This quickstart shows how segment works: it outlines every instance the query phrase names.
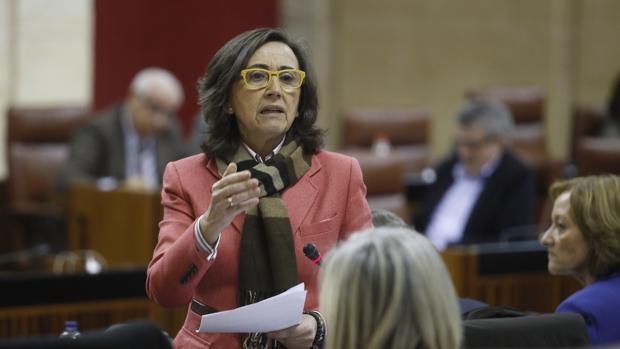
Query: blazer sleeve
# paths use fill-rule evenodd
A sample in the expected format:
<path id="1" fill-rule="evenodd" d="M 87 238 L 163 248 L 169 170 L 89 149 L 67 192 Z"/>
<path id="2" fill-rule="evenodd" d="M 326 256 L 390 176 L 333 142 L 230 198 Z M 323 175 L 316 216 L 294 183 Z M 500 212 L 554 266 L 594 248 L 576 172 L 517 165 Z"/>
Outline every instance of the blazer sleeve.
<path id="1" fill-rule="evenodd" d="M 194 235 L 194 227 L 196 219 L 193 215 L 188 194 L 184 190 L 180 174 L 174 162 L 167 164 L 163 177 L 162 202 L 164 210 L 159 232 L 159 239 L 147 271 L 146 291 L 149 297 L 162 306 L 171 307 L 185 305 L 189 303 L 196 287 L 213 262 L 207 260 L 206 256 L 197 247 Z"/>
<path id="2" fill-rule="evenodd" d="M 344 240 L 352 233 L 364 229 L 372 227 L 372 219 L 371 212 L 366 197 L 367 188 L 363 180 L 362 172 L 359 163 L 355 158 L 351 158 L 349 173 L 350 177 L 348 181 L 349 185 L 346 203 L 344 223 L 338 240 Z"/>
<path id="3" fill-rule="evenodd" d="M 511 227 L 520 227 L 535 224 L 536 201 L 535 186 L 533 176 L 531 172 L 528 168 L 522 168 L 521 173 L 509 186 L 509 191 L 503 203 L 503 207 L 501 221 L 501 229 L 505 229 Z"/>
<path id="4" fill-rule="evenodd" d="M 58 178 L 57 186 L 60 191 L 67 191 L 73 183 L 80 182 L 92 183 L 100 176 L 100 164 L 104 163 L 105 149 L 102 133 L 92 124 L 86 124 L 76 131 L 71 141 L 69 151 L 69 157 Z"/>

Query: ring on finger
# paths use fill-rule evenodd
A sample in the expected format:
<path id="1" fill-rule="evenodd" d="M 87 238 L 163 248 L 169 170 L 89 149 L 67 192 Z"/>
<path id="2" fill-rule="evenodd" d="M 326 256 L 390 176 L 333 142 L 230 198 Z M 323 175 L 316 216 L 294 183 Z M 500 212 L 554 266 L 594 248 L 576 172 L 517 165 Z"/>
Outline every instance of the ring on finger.
<path id="1" fill-rule="evenodd" d="M 232 195 L 230 198 L 229 196 L 227 200 L 228 202 L 228 208 L 232 208 L 233 206 L 233 202 Z"/>

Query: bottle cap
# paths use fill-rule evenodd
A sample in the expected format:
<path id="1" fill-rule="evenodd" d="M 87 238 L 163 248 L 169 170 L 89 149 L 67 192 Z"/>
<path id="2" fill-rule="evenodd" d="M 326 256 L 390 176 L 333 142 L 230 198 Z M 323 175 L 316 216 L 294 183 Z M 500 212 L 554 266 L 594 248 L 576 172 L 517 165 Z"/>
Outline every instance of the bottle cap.
<path id="1" fill-rule="evenodd" d="M 382 132 L 378 132 L 376 133 L 375 134 L 375 139 L 382 139 L 389 140 L 389 138 L 387 134 L 388 133 Z"/>

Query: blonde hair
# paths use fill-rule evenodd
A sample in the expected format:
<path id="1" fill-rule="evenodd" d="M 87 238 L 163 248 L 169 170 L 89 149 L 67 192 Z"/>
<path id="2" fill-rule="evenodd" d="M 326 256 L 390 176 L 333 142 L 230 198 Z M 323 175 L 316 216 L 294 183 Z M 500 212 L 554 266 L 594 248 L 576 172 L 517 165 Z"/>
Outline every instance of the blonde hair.
<path id="1" fill-rule="evenodd" d="M 581 232 L 590 249 L 587 259 L 588 273 L 597 278 L 620 270 L 620 177 L 615 175 L 602 175 L 598 176 L 577 177 L 570 180 L 555 182 L 550 189 L 550 197 L 555 201 L 563 192 L 570 192 L 570 207 L 569 214 Z"/>
<path id="2" fill-rule="evenodd" d="M 320 308 L 326 318 L 327 332 L 327 347 L 332 349 L 383 348 L 460 348 L 462 336 L 461 319 L 455 291 L 443 261 L 430 242 L 423 235 L 404 227 L 384 227 L 370 229 L 356 234 L 328 254 L 321 278 Z"/>

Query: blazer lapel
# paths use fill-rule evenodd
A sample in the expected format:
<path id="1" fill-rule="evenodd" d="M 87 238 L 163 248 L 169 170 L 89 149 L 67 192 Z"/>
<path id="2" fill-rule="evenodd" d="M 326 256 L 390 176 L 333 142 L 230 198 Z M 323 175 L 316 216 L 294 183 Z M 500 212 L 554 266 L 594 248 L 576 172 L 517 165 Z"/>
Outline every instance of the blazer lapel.
<path id="1" fill-rule="evenodd" d="M 312 156 L 312 166 L 308 171 L 296 184 L 284 191 L 282 197 L 287 207 L 293 234 L 295 234 L 305 219 L 312 207 L 318 194 L 318 186 L 313 176 L 320 170 L 321 165 L 316 156 Z"/>
<path id="2" fill-rule="evenodd" d="M 498 200 L 498 193 L 501 193 L 503 184 L 501 178 L 499 178 L 500 174 L 505 172 L 504 168 L 506 160 L 505 153 L 501 158 L 499 163 L 491 175 L 485 181 L 484 186 L 472 210 L 464 231 L 463 238 L 464 242 L 484 240 L 487 231 L 494 229 L 489 225 L 490 219 L 493 215 L 497 206 L 502 204 L 501 200 Z"/>
<path id="3" fill-rule="evenodd" d="M 110 130 L 110 143 L 112 150 L 111 158 L 109 166 L 110 166 L 110 175 L 120 179 L 125 179 L 126 173 L 126 159 L 125 136 L 125 132 L 122 125 L 123 111 L 126 105 L 122 104 L 115 107 L 114 112 L 113 129 Z"/>

